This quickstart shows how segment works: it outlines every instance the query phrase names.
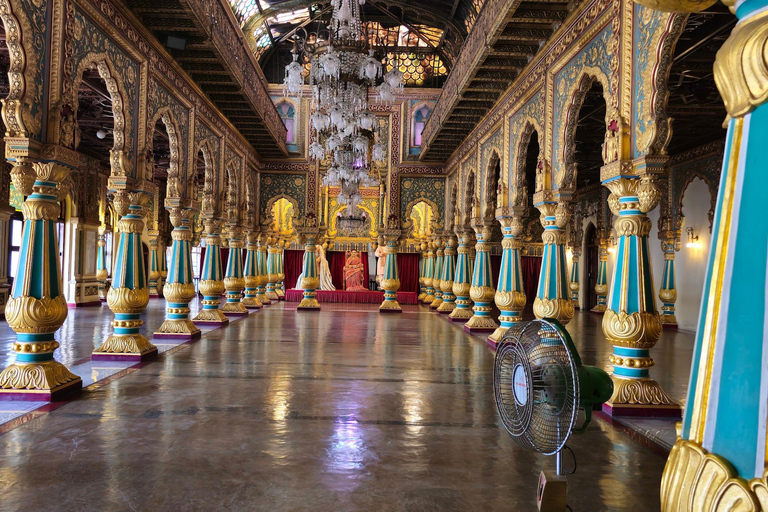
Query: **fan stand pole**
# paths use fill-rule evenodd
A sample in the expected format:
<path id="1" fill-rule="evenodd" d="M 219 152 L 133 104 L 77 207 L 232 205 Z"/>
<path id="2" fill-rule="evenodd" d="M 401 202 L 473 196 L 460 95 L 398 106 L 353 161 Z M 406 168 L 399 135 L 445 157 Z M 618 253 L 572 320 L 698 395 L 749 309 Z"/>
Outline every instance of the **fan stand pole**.
<path id="1" fill-rule="evenodd" d="M 564 475 L 562 465 L 562 450 L 559 450 L 556 454 L 556 475 L 558 476 L 562 476 Z"/>

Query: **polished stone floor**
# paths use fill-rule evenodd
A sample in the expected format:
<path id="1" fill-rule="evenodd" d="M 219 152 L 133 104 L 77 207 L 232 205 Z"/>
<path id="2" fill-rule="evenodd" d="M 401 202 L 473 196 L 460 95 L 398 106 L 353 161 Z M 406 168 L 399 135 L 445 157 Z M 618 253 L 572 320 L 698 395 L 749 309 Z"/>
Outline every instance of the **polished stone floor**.
<path id="1" fill-rule="evenodd" d="M 492 391 L 493 354 L 483 342 L 421 306 L 406 307 L 403 315 L 380 315 L 374 305 L 324 305 L 322 313 L 294 311 L 295 305 L 279 304 L 232 323 L 228 328 L 207 331 L 199 341 L 176 348 L 159 359 L 109 383 L 90 386 L 75 400 L 48 413 L 37 415 L 0 435 L 0 510 L 417 510 L 422 511 L 533 510 L 538 471 L 554 468 L 554 459 L 522 450 L 499 427 Z M 657 510 L 659 483 L 664 460 L 602 421 L 595 420 L 586 434 L 569 440 L 578 460 L 578 471 L 569 478 L 569 503 L 574 510 Z M 109 314 L 104 310 L 76 310 L 62 329 L 60 359 L 70 364 L 88 356 L 108 326 Z M 690 333 L 665 334 L 654 355 L 659 363 L 654 373 L 673 397 L 680 399 L 686 386 L 692 340 Z M 600 333 L 600 317 L 580 312 L 570 327 L 585 363 L 605 365 L 610 351 Z M 6 360 L 12 332 L 0 327 L 0 361 Z M 163 320 L 159 306 L 145 314 L 149 333 Z"/>

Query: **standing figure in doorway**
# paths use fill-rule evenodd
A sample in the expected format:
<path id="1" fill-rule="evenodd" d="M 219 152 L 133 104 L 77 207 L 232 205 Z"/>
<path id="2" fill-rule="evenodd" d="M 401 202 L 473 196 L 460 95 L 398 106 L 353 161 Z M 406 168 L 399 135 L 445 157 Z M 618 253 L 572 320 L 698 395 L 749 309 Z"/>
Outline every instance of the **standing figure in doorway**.
<path id="1" fill-rule="evenodd" d="M 376 281 L 381 289 L 381 282 L 383 278 L 385 272 L 386 254 L 386 249 L 383 242 L 383 237 L 379 237 L 377 249 L 375 250 L 374 254 L 377 259 L 377 264 Z"/>

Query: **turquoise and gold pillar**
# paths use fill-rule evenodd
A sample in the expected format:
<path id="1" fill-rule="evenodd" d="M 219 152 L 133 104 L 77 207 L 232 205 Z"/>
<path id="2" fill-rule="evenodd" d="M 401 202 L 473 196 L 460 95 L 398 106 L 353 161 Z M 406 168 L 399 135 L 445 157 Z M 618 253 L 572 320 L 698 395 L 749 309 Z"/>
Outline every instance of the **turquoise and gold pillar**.
<path id="1" fill-rule="evenodd" d="M 82 380 L 53 358 L 54 351 L 60 346 L 53 336 L 67 318 L 67 304 L 63 294 L 56 231 L 56 220 L 59 216 L 61 195 L 58 188 L 72 170 L 53 162 L 16 164 L 11 174 L 15 188 L 28 197 L 21 206 L 24 219 L 18 268 L 5 313 L 8 324 L 18 335 L 11 348 L 16 354 L 14 362 L 0 372 L 0 399 L 44 401 L 55 401 L 82 388 Z"/>
<path id="2" fill-rule="evenodd" d="M 99 297 L 102 302 L 106 302 L 107 298 L 107 284 L 108 272 L 106 264 L 106 247 L 105 226 L 100 226 L 98 230 L 97 252 L 96 273 L 98 284 Z"/>
<path id="3" fill-rule="evenodd" d="M 271 302 L 278 301 L 279 297 L 276 292 L 276 288 L 278 279 L 278 258 L 277 254 L 279 250 L 276 246 L 276 238 L 273 236 L 269 236 L 267 240 L 267 281 L 265 294 Z"/>
<path id="4" fill-rule="evenodd" d="M 221 243 L 220 230 L 221 220 L 211 217 L 207 217 L 202 221 L 205 227 L 206 237 L 205 255 L 199 285 L 199 289 L 203 296 L 202 308 L 193 320 L 196 325 L 224 325 L 229 323 L 229 319 L 220 311 L 221 296 L 225 289 L 221 258 Z"/>
<path id="5" fill-rule="evenodd" d="M 500 325 L 488 338 L 488 342 L 496 346 L 508 329 L 521 320 L 521 314 L 526 303 L 520 259 L 520 243 L 519 238 L 523 229 L 523 225 L 520 219 L 523 213 L 524 207 L 516 207 L 512 209 L 497 209 L 497 218 L 501 224 L 503 237 L 502 242 L 502 256 L 497 289 L 495 293 L 495 302 L 500 311 L 499 321 Z"/>
<path id="6" fill-rule="evenodd" d="M 160 296 L 158 289 L 158 281 L 160 278 L 160 261 L 159 244 L 158 240 L 159 234 L 158 230 L 151 229 L 147 231 L 149 239 L 149 273 L 149 295 L 152 299 Z"/>
<path id="7" fill-rule="evenodd" d="M 595 287 L 595 291 L 597 298 L 597 304 L 592 308 L 591 312 L 596 313 L 604 313 L 606 309 L 608 286 L 607 269 L 608 251 L 609 240 L 605 238 L 601 238 L 599 242 L 598 253 L 598 262 L 597 277 Z"/>
<path id="8" fill-rule="evenodd" d="M 427 242 L 428 248 L 426 260 L 424 266 L 424 276 L 425 294 L 422 303 L 426 305 L 430 305 L 435 300 L 433 280 L 433 276 L 435 267 L 435 255 L 434 251 L 435 245 L 433 242 Z"/>
<path id="9" fill-rule="evenodd" d="M 453 286 L 452 291 L 455 296 L 455 307 L 449 316 L 452 321 L 459 322 L 465 322 L 471 318 L 473 313 L 471 308 L 472 302 L 469 297 L 473 272 L 473 265 L 470 256 L 471 247 L 470 245 L 473 234 L 472 230 L 457 229 L 456 233 L 458 237 L 457 260 Z"/>
<path id="10" fill-rule="evenodd" d="M 320 310 L 320 305 L 316 298 L 316 291 L 320 284 L 315 242 L 319 234 L 319 228 L 306 227 L 298 230 L 305 238 L 305 251 L 303 261 L 301 286 L 303 290 L 303 298 L 298 307 L 299 310 Z"/>
<path id="11" fill-rule="evenodd" d="M 193 280 L 192 272 L 191 251 L 192 231 L 190 224 L 193 213 L 193 209 L 181 205 L 179 200 L 174 198 L 167 198 L 166 202 L 178 203 L 169 207 L 171 224 L 175 227 L 171 233 L 172 239 L 172 251 L 170 265 L 168 269 L 168 279 L 163 288 L 163 294 L 167 302 L 166 315 L 166 320 L 154 334 L 154 338 L 165 339 L 190 340 L 200 336 L 201 332 L 189 318 L 190 309 L 189 304 L 196 296 Z"/>
<path id="12" fill-rule="evenodd" d="M 675 304 L 677 296 L 675 281 L 675 253 L 680 250 L 681 244 L 680 233 L 679 229 L 674 229 L 672 225 L 672 220 L 667 218 L 662 221 L 663 227 L 668 229 L 660 230 L 659 235 L 661 242 L 662 252 L 664 253 L 665 261 L 662 279 L 662 285 L 658 295 L 662 302 L 660 321 L 663 327 L 673 329 L 677 329 L 677 322 L 675 314 Z"/>
<path id="13" fill-rule="evenodd" d="M 397 292 L 400 286 L 397 264 L 397 246 L 400 234 L 400 229 L 383 229 L 379 232 L 385 237 L 387 245 L 386 249 L 385 270 L 381 285 L 384 292 L 384 299 L 379 309 L 380 313 L 403 312 L 397 300 Z"/>
<path id="14" fill-rule="evenodd" d="M 285 239 L 278 239 L 276 246 L 276 260 L 277 280 L 275 288 L 276 296 L 277 294 L 279 300 L 284 300 L 285 298 L 284 282 L 285 278 L 284 269 L 284 255 Z"/>
<path id="15" fill-rule="evenodd" d="M 655 207 L 661 195 L 653 180 L 653 174 L 664 168 L 653 169 L 648 162 L 641 168 L 639 174 L 624 174 L 619 162 L 604 166 L 601 171 L 602 182 L 611 192 L 608 201 L 612 211 L 617 217 L 614 225 L 618 239 L 616 261 L 610 286 L 606 310 L 603 317 L 602 327 L 607 340 L 615 346 L 610 361 L 613 365 L 614 392 L 611 398 L 602 408 L 611 414 L 654 415 L 678 416 L 680 412 L 679 406 L 671 400 L 658 383 L 650 377 L 650 368 L 655 364 L 649 353 L 661 337 L 661 326 L 656 303 L 648 239 L 652 224 L 646 213 Z"/>
<path id="16" fill-rule="evenodd" d="M 143 210 L 150 196 L 140 190 L 129 193 L 119 192 L 115 194 L 115 198 L 126 197 L 129 203 L 127 211 L 119 220 L 119 239 L 115 257 L 112 285 L 107 294 L 107 302 L 115 317 L 112 323 L 115 332 L 92 352 L 91 360 L 107 360 L 140 361 L 156 357 L 158 351 L 140 331 L 143 322 L 140 316 L 149 302 L 149 291 L 142 248 L 141 234 L 144 229 Z M 119 199 L 113 202 L 119 215 L 126 210 Z"/>
<path id="17" fill-rule="evenodd" d="M 768 81 L 765 50 L 768 31 L 767 0 L 756 0 L 752 2 L 727 3 L 740 19 L 718 53 L 714 66 L 715 80 L 728 112 L 725 152 L 714 218 L 710 248 L 685 410 L 678 439 L 671 452 L 661 482 L 661 511 L 695 512 L 705 502 L 708 511 L 743 510 L 768 510 L 768 370 L 768 224 L 765 219 L 766 189 L 765 149 L 768 144 L 768 109 L 765 85 Z"/>
<path id="18" fill-rule="evenodd" d="M 444 242 L 438 235 L 435 240 L 436 247 L 434 265 L 432 276 L 432 284 L 435 299 L 430 304 L 430 309 L 437 309 L 443 302 L 441 285 L 444 254 Z"/>
<path id="19" fill-rule="evenodd" d="M 541 270 L 537 292 L 533 307 L 533 311 L 536 318 L 555 318 L 565 325 L 573 318 L 574 312 L 573 304 L 570 297 L 565 250 L 565 227 L 570 216 L 569 208 L 565 202 L 556 200 L 552 191 L 545 190 L 534 194 L 534 206 L 541 211 L 541 221 L 544 228 L 542 239 L 544 245 Z"/>
<path id="20" fill-rule="evenodd" d="M 159 255 L 160 271 L 159 269 L 160 276 L 157 281 L 157 289 L 160 296 L 164 298 L 163 290 L 167 277 L 168 272 L 167 261 L 167 239 L 162 239 L 159 243 L 158 253 Z"/>
<path id="21" fill-rule="evenodd" d="M 574 309 L 576 310 L 580 309 L 579 300 L 580 280 L 579 276 L 580 272 L 580 265 L 579 267 L 581 250 L 578 246 L 572 246 L 572 261 L 570 282 L 569 286 L 571 293 L 571 299 Z"/>
<path id="22" fill-rule="evenodd" d="M 427 251 L 427 243 L 422 241 L 421 246 L 421 258 L 419 264 L 419 278 L 420 292 L 416 300 L 421 303 L 423 302 L 426 295 L 425 276 L 426 267 Z"/>
<path id="23" fill-rule="evenodd" d="M 246 254 L 244 268 L 245 297 L 242 302 L 247 309 L 252 309 L 257 310 L 261 308 L 262 304 L 258 297 L 258 288 L 261 278 L 258 271 L 257 259 L 258 257 L 258 235 L 255 231 L 251 230 L 247 236 Z"/>
<path id="24" fill-rule="evenodd" d="M 263 307 L 269 306 L 272 302 L 266 293 L 266 286 L 269 282 L 270 278 L 267 263 L 268 256 L 267 253 L 267 249 L 268 235 L 263 233 L 258 236 L 257 257 L 256 261 L 259 277 L 259 282 L 257 288 L 257 296 Z M 318 281 L 318 288 L 319 286 L 319 279 Z"/>
<path id="25" fill-rule="evenodd" d="M 230 222 L 229 229 L 229 252 L 224 281 L 226 292 L 226 302 L 221 309 L 222 313 L 228 316 L 245 316 L 249 313 L 242 301 L 245 282 L 243 274 L 242 253 L 243 244 L 242 235 L 242 228 L 236 224 Z"/>
<path id="26" fill-rule="evenodd" d="M 442 296 L 443 301 L 437 309 L 437 312 L 441 314 L 449 314 L 456 308 L 456 297 L 453 291 L 454 280 L 456 272 L 456 250 L 457 242 L 452 233 L 447 232 L 446 239 L 446 246 L 444 250 L 444 256 L 442 268 L 441 284 Z"/>
<path id="27" fill-rule="evenodd" d="M 498 324 L 491 316 L 491 302 L 494 298 L 495 291 L 492 279 L 492 272 L 490 258 L 490 246 L 491 228 L 490 223 L 486 223 L 476 220 L 474 228 L 476 234 L 477 242 L 475 247 L 476 253 L 474 268 L 470 290 L 470 297 L 474 303 L 472 316 L 466 323 L 464 327 L 469 333 L 484 332 L 493 332 L 498 328 Z"/>

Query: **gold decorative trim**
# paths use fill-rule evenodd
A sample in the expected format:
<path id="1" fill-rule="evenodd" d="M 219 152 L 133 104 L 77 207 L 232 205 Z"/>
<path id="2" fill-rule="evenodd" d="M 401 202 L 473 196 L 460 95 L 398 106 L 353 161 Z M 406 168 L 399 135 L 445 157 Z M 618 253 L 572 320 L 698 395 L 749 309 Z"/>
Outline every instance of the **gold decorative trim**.
<path id="1" fill-rule="evenodd" d="M 0 389 L 25 390 L 40 390 L 51 391 L 60 386 L 74 383 L 82 379 L 72 373 L 61 363 L 57 361 L 47 361 L 49 362 L 24 364 L 20 363 L 13 363 L 0 372 Z"/>

